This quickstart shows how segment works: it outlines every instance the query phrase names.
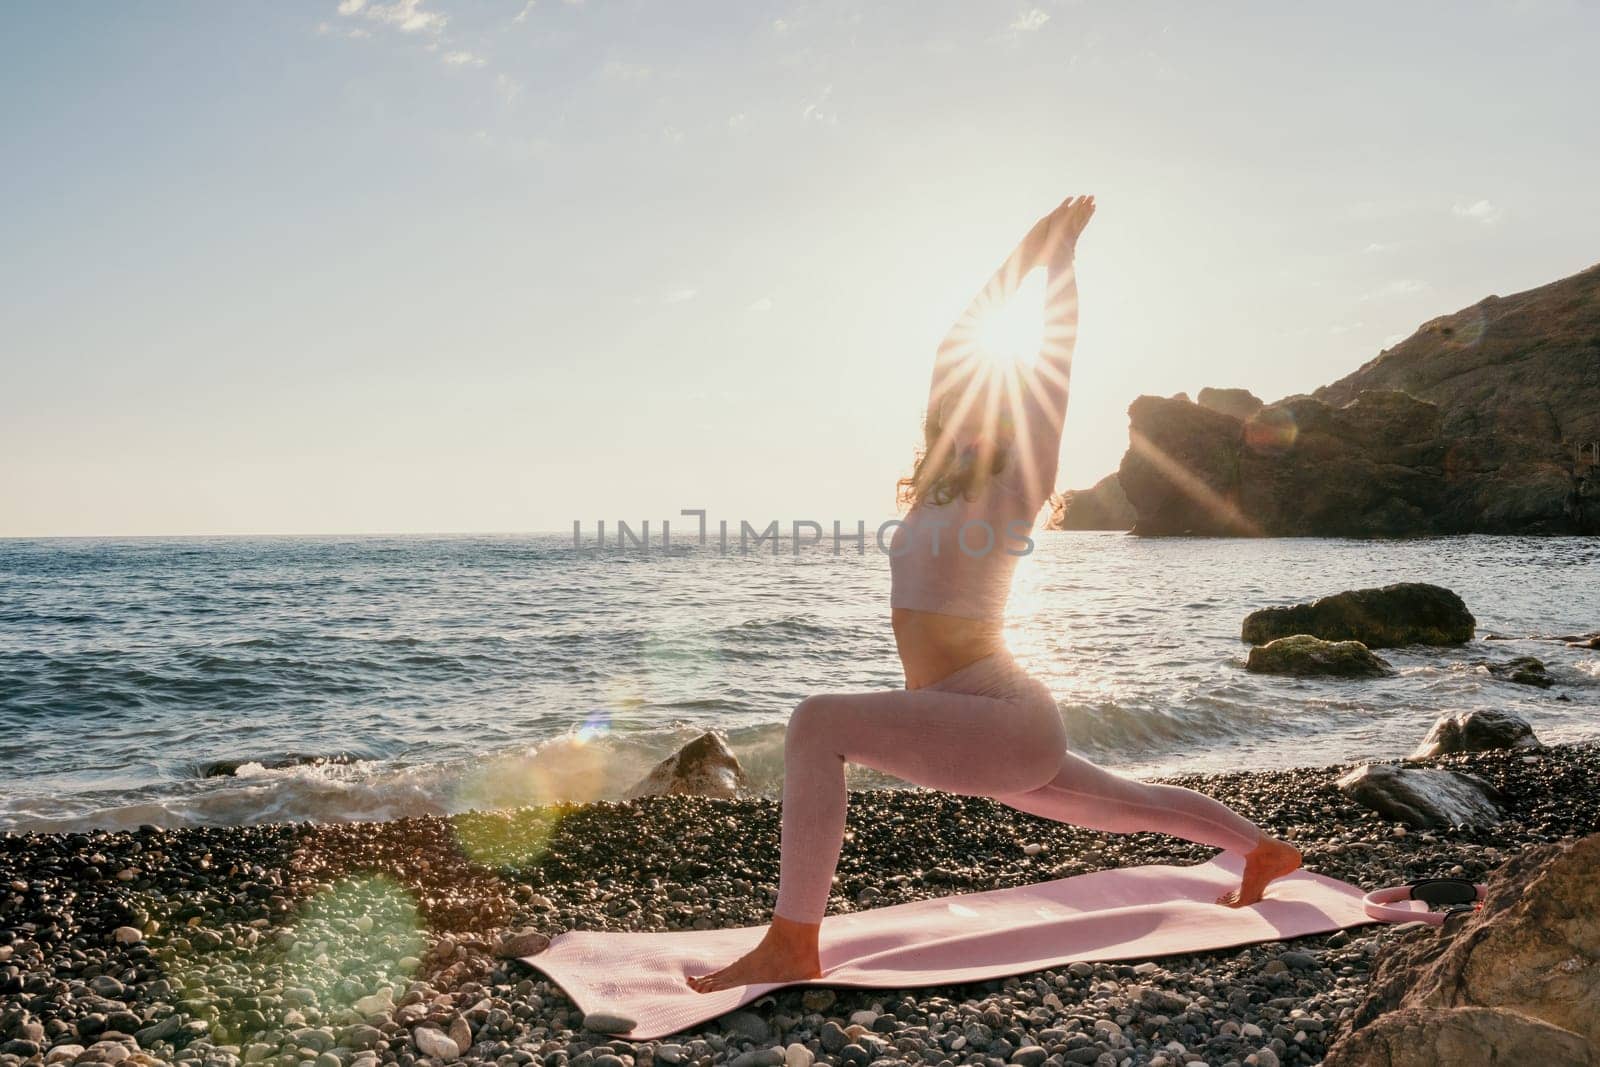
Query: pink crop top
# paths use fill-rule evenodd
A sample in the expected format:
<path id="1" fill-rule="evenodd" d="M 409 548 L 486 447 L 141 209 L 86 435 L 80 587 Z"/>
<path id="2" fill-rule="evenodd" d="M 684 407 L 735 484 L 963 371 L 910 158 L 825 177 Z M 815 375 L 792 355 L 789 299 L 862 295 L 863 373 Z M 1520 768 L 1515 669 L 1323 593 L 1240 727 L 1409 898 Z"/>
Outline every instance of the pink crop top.
<path id="1" fill-rule="evenodd" d="M 891 607 L 984 620 L 1003 619 L 1016 564 L 1034 548 L 1029 535 L 1042 503 L 1005 478 L 1015 464 L 992 478 L 978 498 L 969 501 L 961 497 L 942 505 L 920 502 L 905 515 L 890 541 Z"/>
<path id="2" fill-rule="evenodd" d="M 960 496 L 941 505 L 921 500 L 903 517 L 890 542 L 891 607 L 986 621 L 1002 621 L 1018 559 L 1034 551 L 1030 532 L 1055 483 L 1078 317 L 1075 275 L 1053 276 L 1045 311 L 1045 338 L 1036 362 L 989 362 L 982 358 L 973 330 L 987 295 L 1021 280 L 1004 266 L 940 348 L 934 369 L 928 412 L 946 443 L 962 449 L 977 439 L 1002 434 L 1011 439 L 1005 467 L 990 477 L 973 500 Z"/>

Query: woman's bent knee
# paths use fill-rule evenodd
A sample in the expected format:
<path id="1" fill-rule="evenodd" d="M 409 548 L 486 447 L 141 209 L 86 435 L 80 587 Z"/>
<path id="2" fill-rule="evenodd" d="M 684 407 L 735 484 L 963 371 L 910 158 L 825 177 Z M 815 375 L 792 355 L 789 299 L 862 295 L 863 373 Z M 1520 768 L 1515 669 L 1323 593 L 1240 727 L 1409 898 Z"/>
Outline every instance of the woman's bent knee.
<path id="1" fill-rule="evenodd" d="M 785 742 L 786 748 L 809 745 L 826 736 L 829 728 L 826 721 L 837 707 L 836 698 L 824 695 L 815 695 L 804 699 L 797 704 L 790 716 L 786 730 Z"/>

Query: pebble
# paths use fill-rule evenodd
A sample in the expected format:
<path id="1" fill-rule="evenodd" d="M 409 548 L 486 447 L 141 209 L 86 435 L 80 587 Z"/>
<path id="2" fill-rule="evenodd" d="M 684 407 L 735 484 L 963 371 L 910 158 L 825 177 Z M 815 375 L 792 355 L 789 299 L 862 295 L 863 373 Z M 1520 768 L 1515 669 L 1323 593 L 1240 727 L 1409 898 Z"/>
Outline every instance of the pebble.
<path id="1" fill-rule="evenodd" d="M 636 1020 L 618 1013 L 602 1012 L 591 1012 L 583 1017 L 583 1027 L 588 1030 L 603 1034 L 619 1034 L 628 1032 L 636 1026 Z"/>
<path id="2" fill-rule="evenodd" d="M 453 1040 L 441 1031 L 433 1027 L 421 1026 L 412 1031 L 412 1041 L 416 1049 L 425 1056 L 445 1061 L 452 1061 L 459 1058 L 461 1050 Z"/>
<path id="3" fill-rule="evenodd" d="M 781 1047 L 768 1048 L 748 1051 L 731 1060 L 730 1067 L 781 1067 L 785 1064 L 786 1056 L 785 1049 Z"/>
<path id="4" fill-rule="evenodd" d="M 496 954 L 505 958 L 521 958 L 536 955 L 548 948 L 551 939 L 545 933 L 533 928 L 524 928 L 507 933 L 501 940 Z"/>
<path id="5" fill-rule="evenodd" d="M 709 1021 L 660 1043 L 619 1038 L 635 1021 L 580 1011 L 554 982 L 498 952 L 510 935 L 582 929 L 678 929 L 761 924 L 770 913 L 778 810 L 775 801 L 658 797 L 630 803 L 564 806 L 556 831 L 541 809 L 493 815 L 492 841 L 539 841 L 538 864 L 476 863 L 462 846 L 474 816 L 321 826 L 304 824 L 0 836 L 0 865 L 24 888 L 0 893 L 0 1044 L 31 1055 L 0 1053 L 0 1067 L 87 1062 L 194 1067 L 372 1067 L 446 1062 L 421 1051 L 416 1034 L 430 1030 L 463 1060 L 499 1067 L 704 1067 L 735 1062 L 868 1067 L 919 1061 L 931 1067 L 1092 1064 L 1102 1067 L 1195 1063 L 1304 1066 L 1321 1061 L 1360 1003 L 1375 962 L 1404 928 L 1367 929 L 1156 960 L 1079 961 L 1009 978 L 955 987 L 884 990 L 794 987 L 773 990 L 738 1012 L 754 1022 Z M 1588 831 L 1600 817 L 1587 785 L 1600 773 L 1600 746 L 1550 746 L 1532 765 L 1504 752 L 1451 757 L 1453 765 L 1491 780 L 1511 797 L 1506 821 L 1492 828 L 1392 836 L 1392 825 L 1336 797 L 1337 768 L 1181 778 L 1180 782 L 1247 808 L 1303 843 L 1319 871 L 1370 887 L 1458 869 L 1477 881 L 1529 843 Z M 838 874 L 836 905 L 975 892 L 1038 881 L 1049 866 L 1020 862 L 1029 845 L 1065 860 L 1051 878 L 1102 867 L 1203 861 L 1207 850 L 1154 835 L 1102 835 L 1071 826 L 1029 821 L 993 801 L 917 790 L 853 793 L 850 833 Z M 103 872 L 132 871 L 129 879 L 74 880 L 85 857 Z"/>

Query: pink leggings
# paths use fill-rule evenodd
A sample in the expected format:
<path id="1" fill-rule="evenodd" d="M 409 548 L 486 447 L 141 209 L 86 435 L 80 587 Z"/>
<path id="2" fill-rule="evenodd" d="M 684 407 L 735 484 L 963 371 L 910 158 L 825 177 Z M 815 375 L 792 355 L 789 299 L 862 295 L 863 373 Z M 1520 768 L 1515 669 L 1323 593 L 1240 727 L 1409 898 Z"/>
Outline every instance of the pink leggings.
<path id="1" fill-rule="evenodd" d="M 1249 851 L 1263 836 L 1255 825 L 1214 799 L 1182 787 L 1146 783 L 1115 775 L 1068 751 L 1059 711 L 1045 686 L 1027 675 L 1006 653 L 979 660 L 925 689 L 808 697 L 795 708 L 787 728 L 782 803 L 780 888 L 774 914 L 797 922 L 816 923 L 823 917 L 841 848 L 847 804 L 845 762 L 868 766 L 914 783 L 952 793 L 992 797 L 1013 808 L 1048 818 L 1108 832 L 1158 831 L 1223 849 Z"/>

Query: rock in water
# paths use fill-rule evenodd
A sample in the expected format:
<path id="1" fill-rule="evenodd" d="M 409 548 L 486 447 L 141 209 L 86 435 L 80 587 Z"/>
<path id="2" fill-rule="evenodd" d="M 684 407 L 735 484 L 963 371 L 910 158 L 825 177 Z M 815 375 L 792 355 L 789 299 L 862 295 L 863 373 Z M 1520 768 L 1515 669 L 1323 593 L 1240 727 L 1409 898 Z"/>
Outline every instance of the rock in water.
<path id="1" fill-rule="evenodd" d="M 1472 640 L 1477 622 L 1458 594 L 1438 586 L 1422 583 L 1399 583 L 1380 588 L 1347 591 L 1306 604 L 1269 608 L 1251 613 L 1243 622 L 1242 640 L 1259 645 L 1288 635 L 1307 634 L 1331 641 L 1358 640 L 1369 648 L 1399 647 L 1412 644 L 1453 645 Z"/>
<path id="2" fill-rule="evenodd" d="M 1550 688 L 1555 682 L 1549 675 L 1546 665 L 1540 660 L 1531 656 L 1522 656 L 1498 663 L 1484 660 L 1474 661 L 1474 665 L 1484 667 L 1490 675 L 1515 683 L 1535 686 L 1541 688 Z"/>
<path id="3" fill-rule="evenodd" d="M 1542 748 L 1528 722 L 1516 714 L 1493 710 L 1476 710 L 1443 715 L 1438 718 L 1420 745 L 1408 758 L 1412 760 L 1428 759 L 1447 754 L 1498 749 Z"/>
<path id="4" fill-rule="evenodd" d="M 1460 825 L 1484 825 L 1498 822 L 1501 817 L 1498 793 L 1492 785 L 1477 777 L 1437 768 L 1409 768 L 1383 764 L 1360 766 L 1341 777 L 1336 784 L 1340 790 L 1359 803 L 1390 819 L 1421 829 Z"/>
<path id="5" fill-rule="evenodd" d="M 1361 642 L 1352 640 L 1333 642 L 1302 634 L 1277 639 L 1252 649 L 1247 660 L 1247 669 L 1253 672 L 1305 676 L 1374 677 L 1393 673 L 1390 664 L 1374 654 Z"/>
<path id="6" fill-rule="evenodd" d="M 1567 647 L 1577 649 L 1600 650 L 1600 632 L 1592 635 L 1583 635 L 1568 641 Z"/>
<path id="7" fill-rule="evenodd" d="M 1068 491 L 1052 496 L 1050 501 L 1051 515 L 1045 526 L 1046 530 L 1090 530 L 1127 531 L 1133 528 L 1137 515 L 1122 488 L 1118 474 L 1112 473 L 1087 490 Z"/>
<path id="8" fill-rule="evenodd" d="M 744 771 L 722 737 L 713 732 L 708 732 L 683 746 L 677 753 L 660 763 L 626 793 L 628 799 L 654 795 L 692 795 L 732 799 L 749 785 Z"/>
<path id="9" fill-rule="evenodd" d="M 1600 940 L 1600 878 L 1600 834 L 1526 849 L 1497 870 L 1489 882 L 1482 910 L 1448 924 L 1438 935 L 1398 939 L 1378 962 L 1367 998 L 1352 1019 L 1352 1030 L 1330 1051 L 1328 1067 L 1447 1062 L 1600 1064 Z M 1431 1036 L 1437 1034 L 1463 1050 L 1451 1057 Z M 1478 1044 L 1458 1044 L 1469 1037 Z M 1428 1052 L 1439 1058 L 1416 1058 Z"/>

